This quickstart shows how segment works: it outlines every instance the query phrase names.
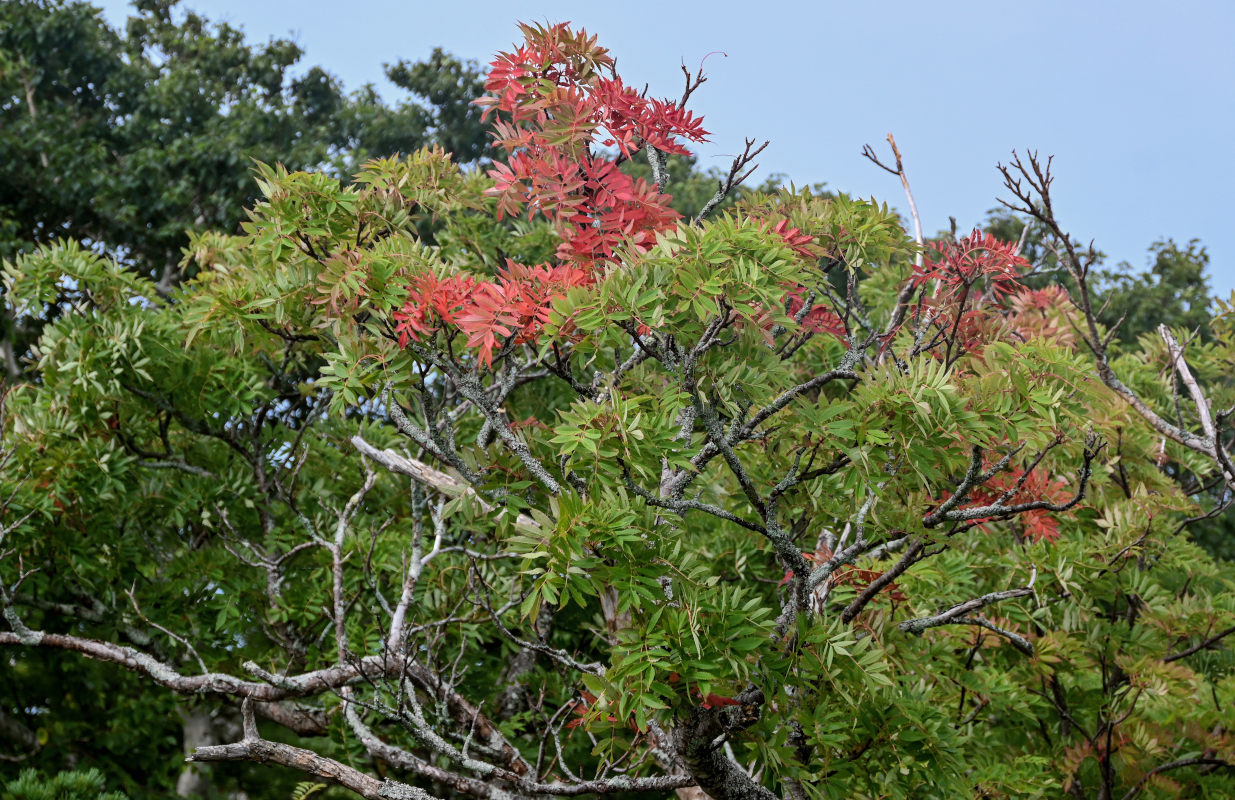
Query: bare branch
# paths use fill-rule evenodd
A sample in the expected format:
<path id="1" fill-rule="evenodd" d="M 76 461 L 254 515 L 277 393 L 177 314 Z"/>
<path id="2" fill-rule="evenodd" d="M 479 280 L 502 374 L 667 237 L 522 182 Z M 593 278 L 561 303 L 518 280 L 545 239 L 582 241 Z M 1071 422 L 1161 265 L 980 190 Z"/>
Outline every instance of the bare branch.
<path id="1" fill-rule="evenodd" d="M 389 779 L 380 780 L 335 760 L 321 756 L 309 750 L 258 738 L 251 740 L 247 738 L 239 742 L 225 745 L 198 747 L 186 760 L 199 763 L 208 762 L 242 761 L 285 766 L 341 786 L 371 800 L 438 800 L 434 796 L 418 788 Z"/>
<path id="2" fill-rule="evenodd" d="M 747 138 L 743 153 L 735 157 L 732 163 L 728 174 L 724 180 L 718 182 L 718 190 L 707 202 L 695 218 L 693 223 L 697 225 L 713 211 L 729 194 L 734 188 L 745 180 L 758 167 L 758 163 L 746 170 L 747 165 L 770 144 L 767 140 L 755 149 L 755 140 Z"/>
<path id="3" fill-rule="evenodd" d="M 174 667 L 132 647 L 88 638 L 25 629 L 25 632 L 0 632 L 0 645 L 26 645 L 76 652 L 99 661 L 113 663 L 147 676 L 159 685 L 181 694 L 207 694 L 231 696 L 268 702 L 317 695 L 347 686 L 380 678 L 396 677 L 406 672 L 430 686 L 438 685 L 432 672 L 409 657 L 369 656 L 346 664 L 289 676 L 274 675 L 249 662 L 244 665 L 247 670 L 264 678 L 262 682 L 250 681 L 227 674 L 215 672 L 184 676 Z"/>
<path id="4" fill-rule="evenodd" d="M 1211 647 L 1222 639 L 1235 633 L 1235 626 L 1232 626 L 1182 651 L 1166 656 L 1161 660 L 1165 663 L 1169 663 L 1186 657 L 1200 651 Z"/>
<path id="5" fill-rule="evenodd" d="M 862 154 L 876 165 L 888 172 L 899 177 L 907 198 L 914 227 L 917 250 L 914 262 L 918 270 L 922 269 L 924 256 L 924 237 L 919 212 L 905 171 L 901 154 L 895 142 L 893 135 L 889 133 L 886 138 L 890 145 L 895 159 L 895 170 L 883 163 L 870 145 L 864 145 Z M 892 316 L 883 335 L 888 336 L 897 329 L 903 320 L 915 287 L 913 281 L 909 280 L 902 287 L 898 295 Z"/>
<path id="6" fill-rule="evenodd" d="M 1218 442 L 1207 434 L 1199 436 L 1167 421 L 1118 378 L 1110 365 L 1106 345 L 1108 338 L 1101 336 L 1089 289 L 1089 271 L 1097 256 L 1092 247 L 1082 256 L 1068 234 L 1063 231 L 1054 214 L 1050 188 L 1053 181 L 1050 156 L 1043 165 L 1036 153 L 1029 153 L 1027 165 L 1014 150 L 1011 166 L 997 165 L 1006 186 L 1017 202 L 999 201 L 1008 208 L 1026 214 L 1042 223 L 1064 249 L 1059 255 L 1077 287 L 1076 303 L 1083 315 L 1086 330 L 1081 336 L 1095 357 L 1098 375 L 1105 385 L 1121 397 L 1148 423 L 1163 436 L 1215 461 L 1230 487 L 1235 488 L 1235 472 L 1228 460 L 1220 457 Z"/>
<path id="7" fill-rule="evenodd" d="M 408 458 L 389 449 L 378 449 L 358 435 L 352 437 L 351 441 L 358 451 L 393 472 L 407 476 L 427 487 L 448 497 L 470 496 L 484 512 L 500 515 L 508 513 L 505 509 L 500 509 L 485 500 L 472 488 L 456 478 L 414 459 Z M 536 520 L 525 514 L 519 514 L 516 518 L 516 525 L 529 531 L 540 531 L 540 525 Z"/>
<path id="8" fill-rule="evenodd" d="M 1187 388 L 1195 406 L 1204 436 L 1212 446 L 1214 459 L 1217 461 L 1227 483 L 1231 488 L 1235 489 L 1235 469 L 1223 452 L 1218 430 L 1215 424 L 1209 403 L 1184 359 L 1183 348 L 1166 325 L 1158 325 L 1158 332 L 1167 347 L 1173 368 Z"/>
<path id="9" fill-rule="evenodd" d="M 924 558 L 925 543 L 919 539 L 915 539 L 895 565 L 881 574 L 867 585 L 842 613 L 841 618 L 843 622 L 849 623 L 884 589 L 912 566 Z"/>
<path id="10" fill-rule="evenodd" d="M 898 629 L 903 632 L 920 635 L 927 629 L 944 625 L 955 624 L 977 625 L 992 631 L 1007 639 L 1023 652 L 1029 655 L 1033 655 L 1033 646 L 1028 640 L 1018 634 L 1006 630 L 995 625 L 981 615 L 971 616 L 970 614 L 995 602 L 1027 596 L 1033 593 L 1033 579 L 1028 586 L 1022 588 L 990 593 L 956 605 L 936 615 L 908 620 L 898 624 Z"/>

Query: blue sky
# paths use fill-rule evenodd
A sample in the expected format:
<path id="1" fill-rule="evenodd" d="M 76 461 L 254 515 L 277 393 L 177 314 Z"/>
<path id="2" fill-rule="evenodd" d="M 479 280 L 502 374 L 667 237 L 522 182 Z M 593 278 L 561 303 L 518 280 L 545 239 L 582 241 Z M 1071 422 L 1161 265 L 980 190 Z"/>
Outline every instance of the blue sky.
<path id="1" fill-rule="evenodd" d="M 951 214 L 963 228 L 979 223 L 1003 192 L 995 165 L 1016 149 L 1055 155 L 1055 207 L 1065 228 L 1108 253 L 1108 265 L 1128 260 L 1138 271 L 1148 265 L 1146 248 L 1158 238 L 1199 239 L 1210 249 L 1213 292 L 1227 298 L 1235 288 L 1235 77 L 1235 1 L 1177 0 L 1172 2 L 1052 0 L 1024 3 L 886 0 L 874 5 L 832 2 L 614 2 L 393 0 L 185 0 L 207 17 L 241 26 L 253 40 L 289 35 L 307 51 L 303 65 L 320 64 L 352 88 L 371 81 L 390 99 L 397 95 L 382 77 L 382 63 L 425 57 L 435 45 L 483 62 L 515 41 L 517 20 L 570 20 L 601 36 L 628 84 L 649 84 L 653 96 L 679 96 L 682 63 L 695 70 L 706 55 L 709 81 L 692 99 L 692 109 L 704 115 L 713 142 L 698 147 L 703 165 L 725 166 L 746 135 L 772 141 L 762 158 L 760 174 L 778 172 L 800 184 L 826 181 L 831 188 L 905 207 L 899 182 L 859 156 L 866 142 L 884 149 L 887 132 L 896 135 L 927 233 L 946 228 Z M 95 0 L 114 23 L 125 17 L 128 2 Z"/>

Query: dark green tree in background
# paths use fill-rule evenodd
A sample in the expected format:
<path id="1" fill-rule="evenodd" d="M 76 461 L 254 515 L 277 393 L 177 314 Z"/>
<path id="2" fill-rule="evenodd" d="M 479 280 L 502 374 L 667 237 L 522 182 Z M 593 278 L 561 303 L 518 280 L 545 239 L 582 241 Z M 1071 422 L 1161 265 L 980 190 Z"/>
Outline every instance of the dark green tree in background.
<path id="1" fill-rule="evenodd" d="M 1158 326 L 1164 324 L 1192 329 L 1202 341 L 1211 338 L 1210 323 L 1212 319 L 1211 290 L 1208 272 L 1209 256 L 1205 247 L 1195 238 L 1182 247 L 1171 239 L 1154 242 L 1149 249 L 1151 264 L 1148 270 L 1134 275 L 1130 264 L 1121 264 L 1118 270 L 1101 272 L 1099 285 L 1104 297 L 1106 318 L 1112 324 L 1122 320 L 1117 335 L 1122 344 L 1132 344 L 1142 335 L 1156 333 Z"/>
<path id="2" fill-rule="evenodd" d="M 10 258 L 61 237 L 83 241 L 158 282 L 163 294 L 177 283 L 188 230 L 234 232 L 258 192 L 252 174 L 253 162 L 280 163 L 291 169 L 321 169 L 346 180 L 363 161 L 440 142 L 462 163 L 476 162 L 488 147 L 478 110 L 469 103 L 483 90 L 479 68 L 436 49 L 424 62 L 387 65 L 387 76 L 410 97 L 390 105 L 369 84 L 348 95 L 336 79 L 318 66 L 294 75 L 302 50 L 289 40 L 250 44 L 239 29 L 179 9 L 176 0 L 140 0 L 124 31 L 113 29 L 90 3 L 59 0 L 17 0 L 0 4 L 0 190 L 0 258 Z M 10 321 L 0 319 L 0 349 L 5 370 L 11 379 L 20 374 L 19 358 L 39 331 L 13 330 Z"/>

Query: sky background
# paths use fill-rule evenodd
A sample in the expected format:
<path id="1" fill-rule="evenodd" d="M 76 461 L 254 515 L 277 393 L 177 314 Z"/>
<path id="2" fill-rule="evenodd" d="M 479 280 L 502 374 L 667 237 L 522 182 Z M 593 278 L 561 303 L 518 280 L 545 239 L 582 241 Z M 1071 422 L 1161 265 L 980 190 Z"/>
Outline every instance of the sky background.
<path id="1" fill-rule="evenodd" d="M 1042 0 L 1032 3 L 888 0 L 862 8 L 851 2 L 627 2 L 356 0 L 185 0 L 182 5 L 244 29 L 252 41 L 289 36 L 307 52 L 300 66 L 321 65 L 350 88 L 373 82 L 389 101 L 401 94 L 383 78 L 382 64 L 425 58 L 435 46 L 483 63 L 515 42 L 517 21 L 571 21 L 600 36 L 628 85 L 649 84 L 653 96 L 680 97 L 683 63 L 694 72 L 705 57 L 708 81 L 691 99 L 691 110 L 702 114 L 713 141 L 697 146 L 701 165 L 726 167 L 746 136 L 771 140 L 754 180 L 777 172 L 800 185 L 825 181 L 831 189 L 907 207 L 898 180 L 860 157 L 866 142 L 887 156 L 886 134 L 896 135 L 927 235 L 947 227 L 951 215 L 963 230 L 981 222 L 1003 192 L 995 164 L 1026 148 L 1055 156 L 1053 193 L 1057 215 L 1065 229 L 1107 253 L 1109 267 L 1126 260 L 1137 272 L 1149 267 L 1147 247 L 1159 238 L 1198 239 L 1210 250 L 1213 294 L 1229 297 L 1235 282 L 1235 0 L 1099 1 Z M 125 0 L 95 1 L 115 24 L 130 10 Z"/>

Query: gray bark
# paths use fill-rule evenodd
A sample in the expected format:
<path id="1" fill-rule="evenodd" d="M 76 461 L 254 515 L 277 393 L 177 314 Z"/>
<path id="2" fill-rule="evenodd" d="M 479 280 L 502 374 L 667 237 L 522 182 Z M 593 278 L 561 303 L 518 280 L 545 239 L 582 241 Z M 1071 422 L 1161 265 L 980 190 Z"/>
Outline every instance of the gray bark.
<path id="1" fill-rule="evenodd" d="M 181 709 L 183 749 L 187 759 L 198 747 L 218 745 L 220 742 L 215 730 L 215 721 L 206 708 L 199 706 L 189 709 Z M 176 792 L 179 797 L 189 798 L 196 797 L 207 797 L 211 786 L 209 766 L 198 762 L 187 761 L 177 780 Z"/>

